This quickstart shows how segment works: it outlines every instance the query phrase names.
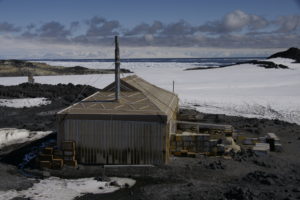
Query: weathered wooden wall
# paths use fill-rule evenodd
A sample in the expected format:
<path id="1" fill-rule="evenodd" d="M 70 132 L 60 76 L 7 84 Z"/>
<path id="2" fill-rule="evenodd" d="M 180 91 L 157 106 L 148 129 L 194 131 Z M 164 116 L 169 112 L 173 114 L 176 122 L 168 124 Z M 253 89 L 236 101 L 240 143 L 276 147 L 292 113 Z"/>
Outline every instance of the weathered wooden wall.
<path id="1" fill-rule="evenodd" d="M 91 120 L 67 119 L 59 126 L 59 131 L 58 144 L 60 145 L 63 140 L 72 140 L 76 142 L 77 156 L 76 156 L 79 162 L 85 164 L 163 164 L 169 161 L 167 152 L 169 141 L 169 134 L 167 125 L 163 123 L 155 122 L 108 120 Z"/>

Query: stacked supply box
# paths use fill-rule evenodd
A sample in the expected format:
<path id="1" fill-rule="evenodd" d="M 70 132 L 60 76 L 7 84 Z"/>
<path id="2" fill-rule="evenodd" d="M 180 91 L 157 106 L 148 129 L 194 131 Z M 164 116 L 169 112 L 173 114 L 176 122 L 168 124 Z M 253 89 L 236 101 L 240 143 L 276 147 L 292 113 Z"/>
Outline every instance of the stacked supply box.
<path id="1" fill-rule="evenodd" d="M 77 161 L 75 157 L 75 142 L 73 141 L 64 141 L 62 146 L 63 148 L 62 147 L 63 153 L 63 160 L 65 165 L 67 165 L 75 167 L 77 166 Z"/>
<path id="2" fill-rule="evenodd" d="M 208 153 L 210 150 L 210 135 L 208 134 L 198 134 L 195 136 L 196 140 L 196 152 Z"/>
<path id="3" fill-rule="evenodd" d="M 39 155 L 39 162 L 40 168 L 49 168 L 49 170 L 52 166 L 53 157 L 52 152 L 53 154 L 53 148 L 47 147 L 48 148 L 44 148 L 42 152 Z"/>
<path id="4" fill-rule="evenodd" d="M 256 143 L 254 147 L 253 146 L 253 151 L 256 155 L 261 156 L 268 155 L 268 154 L 270 150 L 270 145 L 267 143 Z"/>
<path id="5" fill-rule="evenodd" d="M 210 150 L 210 135 L 208 134 L 200 134 L 185 132 L 181 133 L 183 134 L 172 134 L 170 140 L 170 150 L 171 154 L 178 156 L 187 156 L 194 157 L 196 152 L 197 153 L 208 153 Z"/>
<path id="6" fill-rule="evenodd" d="M 56 153 L 55 155 L 55 149 L 54 151 L 52 147 L 47 147 L 43 149 L 43 150 L 39 155 L 39 162 L 40 168 L 59 169 L 61 169 L 63 166 L 63 161 L 62 157 L 57 157 Z"/>

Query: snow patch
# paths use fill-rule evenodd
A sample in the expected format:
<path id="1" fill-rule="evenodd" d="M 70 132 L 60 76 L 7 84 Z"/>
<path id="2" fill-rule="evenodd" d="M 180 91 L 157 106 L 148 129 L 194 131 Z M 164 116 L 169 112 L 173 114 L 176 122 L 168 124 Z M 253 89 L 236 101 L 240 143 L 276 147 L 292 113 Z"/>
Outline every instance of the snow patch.
<path id="1" fill-rule="evenodd" d="M 50 177 L 50 178 L 42 180 L 38 183 L 36 183 L 30 188 L 26 190 L 18 191 L 14 190 L 4 191 L 0 191 L 0 200 L 4 200 L 13 198 L 18 197 L 29 198 L 33 200 L 69 200 L 73 199 L 78 196 L 81 196 L 88 193 L 97 194 L 106 193 L 110 193 L 122 188 L 126 187 L 127 184 L 130 187 L 135 184 L 135 180 L 127 178 L 119 178 L 115 177 L 111 178 L 111 181 L 115 181 L 120 187 L 110 185 L 109 182 L 102 182 L 98 181 L 93 178 L 71 179 L 62 179 L 55 177 Z"/>
<path id="2" fill-rule="evenodd" d="M 266 61 L 270 61 L 275 63 L 276 64 L 281 64 L 287 66 L 291 69 L 293 69 L 298 68 L 299 70 L 300 65 L 299 63 L 295 63 L 295 60 L 287 58 L 283 58 L 277 57 L 279 58 L 273 58 L 265 60 Z"/>
<path id="3" fill-rule="evenodd" d="M 0 106 L 12 107 L 16 108 L 31 107 L 46 105 L 51 103 L 51 101 L 46 99 L 47 98 L 22 98 L 20 99 L 0 99 Z"/>
<path id="4" fill-rule="evenodd" d="M 51 131 L 30 131 L 25 129 L 5 128 L 1 128 L 0 131 L 0 149 L 6 146 L 9 146 L 15 144 L 20 144 L 25 142 L 37 140 L 46 136 L 53 132 Z"/>

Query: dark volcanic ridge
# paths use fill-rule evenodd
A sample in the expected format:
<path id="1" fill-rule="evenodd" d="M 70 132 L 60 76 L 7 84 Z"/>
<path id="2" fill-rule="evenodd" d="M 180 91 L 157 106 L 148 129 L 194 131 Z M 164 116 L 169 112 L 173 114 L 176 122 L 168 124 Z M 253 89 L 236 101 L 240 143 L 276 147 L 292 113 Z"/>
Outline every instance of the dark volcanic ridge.
<path id="1" fill-rule="evenodd" d="M 283 58 L 287 58 L 295 60 L 295 63 L 300 63 L 300 49 L 293 47 L 285 51 L 279 52 L 274 54 L 269 57 L 268 58 L 268 59 L 272 58 L 276 58 L 280 57 Z"/>
<path id="2" fill-rule="evenodd" d="M 56 66 L 52 66 L 45 63 L 37 62 L 32 62 L 20 60 L 0 60 L 0 77 L 17 76 L 26 76 L 31 75 L 36 76 L 59 75 L 71 75 L 94 74 L 112 74 L 114 73 L 114 69 L 90 69 L 85 67 L 79 66 L 70 67 Z M 121 68 L 120 71 L 122 73 L 132 73 L 130 70 Z"/>
<path id="3" fill-rule="evenodd" d="M 200 67 L 188 68 L 184 70 L 200 70 L 215 69 L 228 67 L 236 65 L 245 64 L 253 64 L 259 67 L 262 67 L 268 69 L 289 69 L 289 67 L 285 65 L 279 64 L 277 64 L 271 61 L 251 60 L 247 60 L 249 61 L 238 62 L 233 64 L 217 66 L 215 67 Z M 295 63 L 300 63 L 300 49 L 293 47 L 285 51 L 276 53 L 268 57 L 267 59 L 276 58 L 287 58 L 295 60 Z"/>
<path id="4" fill-rule="evenodd" d="M 253 64 L 257 66 L 258 67 L 262 67 L 268 69 L 289 69 L 289 67 L 281 64 L 277 64 L 271 61 L 264 61 L 254 60 L 251 60 L 247 61 L 239 62 L 232 64 L 228 65 L 224 65 L 215 67 L 202 67 L 188 68 L 184 70 L 200 70 L 213 69 L 217 69 L 222 68 L 229 67 L 242 64 Z"/>

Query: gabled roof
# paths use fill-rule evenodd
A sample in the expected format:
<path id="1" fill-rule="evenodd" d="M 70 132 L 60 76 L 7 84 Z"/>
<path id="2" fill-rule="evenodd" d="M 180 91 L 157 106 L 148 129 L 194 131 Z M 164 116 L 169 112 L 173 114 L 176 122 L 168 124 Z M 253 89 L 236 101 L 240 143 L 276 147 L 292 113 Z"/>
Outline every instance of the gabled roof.
<path id="1" fill-rule="evenodd" d="M 132 76 L 128 76 L 120 80 L 120 88 L 121 92 L 119 101 L 114 101 L 115 95 L 114 88 L 115 90 L 115 84 L 114 82 L 107 86 L 101 91 L 97 92 L 78 103 L 75 104 L 59 112 L 58 114 L 66 115 L 122 115 L 131 116 L 135 115 L 142 116 L 150 115 L 161 116 L 166 116 L 167 120 L 175 112 L 178 106 L 178 102 L 179 100 L 176 94 L 173 93 L 158 87 L 135 75 Z"/>

